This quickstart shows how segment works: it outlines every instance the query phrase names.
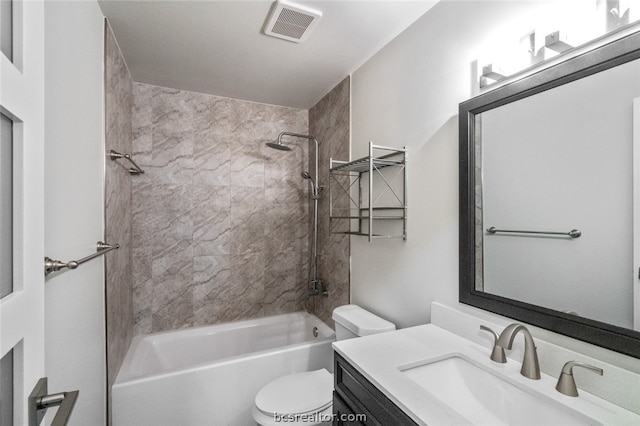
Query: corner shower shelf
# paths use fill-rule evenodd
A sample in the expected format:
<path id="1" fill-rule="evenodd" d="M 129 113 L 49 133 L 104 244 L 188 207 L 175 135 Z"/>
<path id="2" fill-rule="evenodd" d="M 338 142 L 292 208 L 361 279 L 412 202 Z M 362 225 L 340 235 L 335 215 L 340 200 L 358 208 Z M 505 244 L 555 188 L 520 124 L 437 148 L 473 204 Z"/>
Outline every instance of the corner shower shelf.
<path id="1" fill-rule="evenodd" d="M 383 238 L 400 238 L 407 240 L 407 204 L 406 175 L 407 153 L 406 148 L 399 149 L 377 145 L 369 142 L 369 156 L 348 162 L 330 159 L 330 183 L 329 188 L 331 232 L 350 235 L 367 236 L 369 240 Z"/>

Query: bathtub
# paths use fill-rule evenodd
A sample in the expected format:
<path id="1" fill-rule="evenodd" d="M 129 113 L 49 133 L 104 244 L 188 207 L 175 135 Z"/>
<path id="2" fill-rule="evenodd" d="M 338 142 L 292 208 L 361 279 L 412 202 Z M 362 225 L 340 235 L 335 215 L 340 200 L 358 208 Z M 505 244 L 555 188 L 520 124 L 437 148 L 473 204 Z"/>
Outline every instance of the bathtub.
<path id="1" fill-rule="evenodd" d="M 316 317 L 303 311 L 258 319 L 144 335 L 134 338 L 112 389 L 111 408 L 113 426 L 187 426 L 256 425 L 250 414 L 255 396 L 262 387 L 276 378 L 284 375 L 323 368 L 332 371 L 332 353 L 331 344 L 335 339 L 335 332 Z"/>

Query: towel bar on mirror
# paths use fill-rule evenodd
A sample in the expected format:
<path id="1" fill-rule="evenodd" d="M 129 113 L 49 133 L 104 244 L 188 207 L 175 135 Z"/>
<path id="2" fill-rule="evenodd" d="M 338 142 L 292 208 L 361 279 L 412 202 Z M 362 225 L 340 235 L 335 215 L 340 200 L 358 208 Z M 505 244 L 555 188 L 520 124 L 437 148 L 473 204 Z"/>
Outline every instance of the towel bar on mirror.
<path id="1" fill-rule="evenodd" d="M 513 230 L 506 230 L 498 229 L 494 227 L 491 227 L 485 230 L 488 234 L 505 233 L 532 234 L 537 235 L 554 235 L 567 236 L 571 238 L 578 238 L 582 235 L 581 231 L 577 229 L 573 229 L 568 232 L 537 231 Z"/>

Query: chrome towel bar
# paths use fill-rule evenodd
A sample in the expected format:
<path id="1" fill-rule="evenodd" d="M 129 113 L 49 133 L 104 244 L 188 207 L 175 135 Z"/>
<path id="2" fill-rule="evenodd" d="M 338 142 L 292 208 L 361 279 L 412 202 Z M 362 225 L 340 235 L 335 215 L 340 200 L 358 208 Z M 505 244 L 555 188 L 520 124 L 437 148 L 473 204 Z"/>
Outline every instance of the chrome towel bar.
<path id="1" fill-rule="evenodd" d="M 52 426 L 66 426 L 68 423 L 77 399 L 79 395 L 79 390 L 48 394 L 48 379 L 43 376 L 37 383 L 28 398 L 28 426 L 38 426 L 42 421 L 48 408 L 58 407 L 57 411 L 50 424 Z"/>
<path id="2" fill-rule="evenodd" d="M 110 150 L 110 152 L 109 156 L 112 161 L 114 161 L 121 158 L 124 158 L 130 162 L 133 166 L 128 170 L 131 175 L 138 175 L 146 173 L 133 161 L 133 160 L 129 154 L 122 154 L 117 152 L 113 150 Z"/>
<path id="3" fill-rule="evenodd" d="M 571 238 L 578 238 L 582 235 L 581 231 L 577 229 L 573 229 L 568 232 L 561 232 L 539 231 L 535 231 L 513 230 L 504 230 L 498 229 L 494 227 L 491 227 L 485 230 L 488 234 L 505 233 L 532 234 L 537 235 L 554 235 L 567 236 Z"/>
<path id="4" fill-rule="evenodd" d="M 97 252 L 79 260 L 73 260 L 66 263 L 58 260 L 54 260 L 48 257 L 45 257 L 44 262 L 44 272 L 46 276 L 52 272 L 58 271 L 64 268 L 75 269 L 80 265 L 84 263 L 108 252 L 120 248 L 120 244 L 108 244 L 98 240 L 97 245 Z"/>

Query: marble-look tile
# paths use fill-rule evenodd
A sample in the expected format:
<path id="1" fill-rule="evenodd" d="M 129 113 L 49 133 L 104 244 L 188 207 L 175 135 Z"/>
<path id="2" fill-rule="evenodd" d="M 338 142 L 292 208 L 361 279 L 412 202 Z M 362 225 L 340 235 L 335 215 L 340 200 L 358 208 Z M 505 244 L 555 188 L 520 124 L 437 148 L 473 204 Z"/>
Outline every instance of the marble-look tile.
<path id="1" fill-rule="evenodd" d="M 194 138 L 193 184 L 199 184 L 212 185 L 229 186 L 231 181 L 231 150 L 229 142 L 218 142 L 212 139 L 207 139 L 206 135 L 196 131 Z"/>
<path id="2" fill-rule="evenodd" d="M 265 202 L 265 193 L 264 188 L 245 187 L 239 186 L 241 187 L 231 187 L 231 207 L 241 209 L 244 211 L 251 212 L 262 210 Z"/>
<path id="3" fill-rule="evenodd" d="M 270 313 L 283 312 L 289 312 L 300 310 L 307 295 L 308 269 L 308 252 L 300 249 L 300 247 L 291 247 L 272 254 L 267 260 L 265 266 L 265 297 L 264 301 L 265 311 Z"/>
<path id="4" fill-rule="evenodd" d="M 135 295 L 136 291 L 136 286 L 141 285 L 144 283 L 151 283 L 153 278 L 152 272 L 153 250 L 153 246 L 151 244 L 139 247 L 134 247 L 132 250 L 132 259 L 136 259 L 132 264 L 133 286 L 134 296 L 134 313 L 142 308 L 137 308 L 136 305 L 145 304 L 148 299 L 144 298 L 136 299 Z"/>
<path id="5" fill-rule="evenodd" d="M 217 321 L 222 313 L 216 311 L 216 306 L 215 302 L 218 297 L 230 292 L 230 276 L 231 272 L 230 263 L 230 256 L 224 255 L 222 256 L 198 256 L 194 257 L 194 280 L 193 295 L 194 317 L 194 325 L 202 325 Z M 227 302 L 230 302 L 229 298 L 225 298 Z"/>
<path id="6" fill-rule="evenodd" d="M 164 136 L 175 136 L 187 133 L 193 129 L 193 117 L 191 104 L 195 94 L 190 92 L 156 86 L 152 88 L 152 121 L 154 129 Z"/>
<path id="7" fill-rule="evenodd" d="M 152 332 L 157 332 L 174 330 L 191 327 L 193 326 L 193 305 L 183 292 L 180 296 L 173 299 L 163 300 L 161 305 L 152 311 Z"/>
<path id="8" fill-rule="evenodd" d="M 133 292 L 134 301 L 133 305 L 134 325 L 134 335 L 147 334 L 152 332 L 152 311 L 150 301 L 152 300 L 153 294 L 153 281 L 149 273 L 149 279 L 135 279 L 134 283 Z"/>
<path id="9" fill-rule="evenodd" d="M 135 160 L 143 169 L 147 166 L 151 165 L 152 141 L 152 98 L 153 86 L 137 83 L 133 83 L 133 100 L 132 123 L 133 141 L 131 154 Z"/>
<path id="10" fill-rule="evenodd" d="M 284 251 L 293 248 L 306 251 L 307 246 L 308 230 L 307 223 L 308 217 L 304 215 L 304 211 L 299 211 L 299 204 L 285 204 L 283 205 L 272 205 L 265 211 L 264 220 L 264 224 L 265 246 L 267 255 L 273 255 Z"/>
<path id="11" fill-rule="evenodd" d="M 195 113 L 194 118 L 194 128 L 198 130 L 206 130 L 210 136 L 214 141 L 228 141 L 230 135 L 237 135 L 241 134 L 241 125 L 248 113 L 249 107 L 246 103 L 227 98 L 215 96 L 201 96 L 195 99 L 194 106 Z"/>
<path id="12" fill-rule="evenodd" d="M 228 255 L 194 256 L 193 260 L 194 282 L 195 285 L 204 285 L 208 291 L 204 292 L 200 289 L 194 292 L 194 298 L 204 297 L 209 294 L 210 290 L 221 289 L 229 285 L 231 269 L 231 257 Z"/>
<path id="13" fill-rule="evenodd" d="M 193 284 L 193 257 L 189 242 L 183 241 L 176 241 L 168 245 L 162 250 L 154 251 L 154 259 L 152 263 L 153 286 L 152 303 L 152 332 L 161 331 L 193 326 L 193 303 L 192 298 L 188 297 L 192 290 Z"/>
<path id="14" fill-rule="evenodd" d="M 196 209 L 192 212 L 193 223 L 193 232 L 194 256 L 217 255 L 227 255 L 231 253 L 231 221 L 229 211 L 211 211 Z"/>
<path id="15" fill-rule="evenodd" d="M 309 195 L 306 185 L 304 189 L 299 186 L 292 186 L 294 187 L 278 188 L 265 188 L 265 202 L 272 205 L 285 204 L 293 204 L 301 207 L 306 204 L 306 201 Z"/>
<path id="16" fill-rule="evenodd" d="M 265 142 L 275 140 L 281 131 L 308 134 L 308 111 L 262 104 L 135 83 L 133 98 L 133 128 L 135 152 L 143 163 L 146 173 L 134 182 L 133 205 L 134 273 L 141 283 L 136 289 L 135 318 L 137 333 L 208 324 L 287 312 L 302 309 L 307 291 L 309 222 L 308 183 L 299 176 L 301 172 L 308 169 L 309 141 L 293 139 L 286 142 L 294 149 L 285 153 L 266 148 Z"/>
<path id="17" fill-rule="evenodd" d="M 265 161 L 261 154 L 261 150 L 252 144 L 234 144 L 231 150 L 230 163 L 230 181 L 232 186 L 239 187 L 243 186 L 264 188 L 265 178 Z"/>
<path id="18" fill-rule="evenodd" d="M 194 212 L 223 211 L 227 212 L 231 210 L 232 200 L 232 188 L 228 186 L 204 185 L 192 185 L 190 188 L 191 205 Z"/>
<path id="19" fill-rule="evenodd" d="M 105 285 L 106 319 L 107 382 L 110 390 L 126 353 L 133 334 L 134 322 L 134 307 L 132 253 L 132 180 L 125 167 L 119 162 L 106 160 L 105 187 L 105 237 L 107 242 L 120 244 L 120 249 L 105 255 L 106 263 Z M 132 150 L 132 139 L 133 84 L 122 55 L 109 25 L 106 25 L 105 33 L 105 157 L 111 149 L 129 154 Z"/>
<path id="20" fill-rule="evenodd" d="M 331 314 L 333 309 L 338 306 L 349 302 L 349 237 L 331 232 L 346 231 L 349 225 L 347 221 L 343 220 L 331 224 L 329 220 L 328 192 L 324 192 L 319 201 L 319 248 L 318 271 L 320 278 L 324 280 L 329 293 L 328 298 L 316 297 L 314 303 L 314 313 L 327 324 L 332 325 Z M 327 164 L 330 158 L 345 160 L 349 160 L 349 89 L 350 81 L 347 77 L 309 111 L 309 120 L 310 132 L 321 140 L 319 158 L 321 164 Z M 348 215 L 351 204 L 347 196 L 339 198 L 334 197 L 334 207 L 345 210 L 342 212 Z M 329 184 L 328 168 L 321 168 L 321 178 L 325 185 Z M 341 183 L 346 189 L 350 183 L 342 178 L 332 184 Z"/>
<path id="21" fill-rule="evenodd" d="M 232 270 L 230 279 L 231 283 L 234 288 L 234 295 L 239 298 L 243 298 L 249 300 L 253 303 L 260 303 L 264 296 L 264 253 L 253 253 L 244 255 L 234 255 L 231 259 L 231 266 Z"/>
<path id="22" fill-rule="evenodd" d="M 170 184 L 189 184 L 192 182 L 194 173 L 192 151 L 193 153 L 193 142 L 189 135 L 175 136 L 167 136 L 159 135 L 154 131 L 152 137 L 153 150 L 151 156 L 151 163 L 145 167 L 145 173 L 147 178 L 153 181 Z"/>
<path id="23" fill-rule="evenodd" d="M 268 212 L 264 208 L 264 188 L 240 187 L 232 187 L 230 232 L 231 244 L 231 253 L 235 255 L 245 255 L 251 253 L 262 253 L 265 249 L 265 216 Z"/>
<path id="24" fill-rule="evenodd" d="M 155 240 L 153 251 L 153 259 L 151 263 L 152 278 L 156 282 L 160 281 L 168 275 L 181 275 L 190 280 L 193 274 L 193 247 L 190 240 L 180 240 L 160 235 Z"/>
<path id="25" fill-rule="evenodd" d="M 193 205 L 190 195 L 191 189 L 191 185 L 173 184 L 157 184 L 152 187 L 151 198 L 146 201 L 152 209 L 165 215 L 187 215 L 191 210 Z"/>

